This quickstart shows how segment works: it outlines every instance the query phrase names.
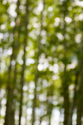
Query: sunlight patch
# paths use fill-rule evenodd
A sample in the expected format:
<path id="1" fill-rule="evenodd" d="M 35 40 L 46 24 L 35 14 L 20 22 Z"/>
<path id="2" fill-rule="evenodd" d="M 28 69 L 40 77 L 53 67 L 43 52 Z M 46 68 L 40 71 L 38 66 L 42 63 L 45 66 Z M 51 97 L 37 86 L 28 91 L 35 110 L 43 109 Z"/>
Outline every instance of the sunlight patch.
<path id="1" fill-rule="evenodd" d="M 38 6 L 38 10 L 41 11 L 43 10 L 43 3 L 41 2 L 39 2 Z"/>

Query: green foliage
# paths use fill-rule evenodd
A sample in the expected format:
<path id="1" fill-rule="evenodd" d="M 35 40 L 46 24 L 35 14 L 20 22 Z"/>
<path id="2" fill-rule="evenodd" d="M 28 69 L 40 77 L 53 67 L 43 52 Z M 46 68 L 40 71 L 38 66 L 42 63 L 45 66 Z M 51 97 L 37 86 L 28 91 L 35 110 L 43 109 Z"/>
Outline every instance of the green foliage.
<path id="1" fill-rule="evenodd" d="M 29 1 L 29 7 L 26 13 L 26 0 L 20 0 L 18 8 L 18 0 L 8 1 L 3 0 L 0 3 L 0 90 L 5 92 L 6 100 L 8 99 L 7 92 L 12 90 L 12 94 L 10 95 L 11 101 L 11 106 L 15 100 L 16 104 L 14 109 L 19 112 L 19 109 L 21 92 L 22 88 L 24 93 L 23 105 L 21 106 L 33 109 L 32 105 L 34 105 L 33 101 L 36 93 L 36 104 L 34 108 L 35 109 L 37 108 L 41 110 L 41 106 L 43 111 L 42 122 L 45 116 L 46 117 L 52 116 L 53 110 L 58 107 L 60 109 L 64 107 L 64 102 L 71 104 L 73 99 L 73 94 L 71 98 L 70 96 L 74 90 L 74 87 L 78 88 L 76 98 L 76 104 L 74 103 L 74 108 L 77 108 L 78 100 L 82 100 L 83 88 L 82 81 L 83 60 L 83 11 L 81 6 L 74 1 L 68 0 L 55 1 L 53 0 L 36 0 L 34 3 L 34 0 Z M 78 72 L 77 86 L 75 86 L 75 81 L 77 77 L 76 74 Z M 22 87 L 21 81 L 23 80 L 22 77 L 24 77 L 23 85 Z M 37 114 L 39 118 L 35 120 L 39 120 L 41 115 Z M 24 68 L 24 76 L 21 75 Z M 1 119 L 5 119 L 4 118 L 0 113 Z M 26 23 L 28 20 L 27 27 L 26 29 Z M 24 59 L 24 51 L 25 53 L 25 62 Z M 9 85 L 10 90 L 7 89 Z M 70 110 L 65 108 L 64 108 L 64 110 Z M 32 122 L 31 119 L 27 121 Z M 24 45 L 26 40 L 26 46 Z M 72 90 L 71 86 L 74 86 Z M 29 115 L 31 118 L 31 114 L 28 114 Z M 24 66 L 23 68 L 23 64 L 25 64 Z M 66 115 L 64 112 L 64 116 Z M 24 116 L 24 110 L 23 113 Z M 27 112 L 25 114 L 27 115 Z"/>

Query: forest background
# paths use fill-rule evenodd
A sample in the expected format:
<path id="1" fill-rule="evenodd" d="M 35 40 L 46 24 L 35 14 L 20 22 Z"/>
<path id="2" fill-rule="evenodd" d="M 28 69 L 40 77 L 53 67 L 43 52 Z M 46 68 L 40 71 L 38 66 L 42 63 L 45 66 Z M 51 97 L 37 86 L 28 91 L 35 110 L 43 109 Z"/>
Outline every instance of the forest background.
<path id="1" fill-rule="evenodd" d="M 0 0 L 0 125 L 83 125 L 83 1 L 81 0 L 20 0 Z"/>

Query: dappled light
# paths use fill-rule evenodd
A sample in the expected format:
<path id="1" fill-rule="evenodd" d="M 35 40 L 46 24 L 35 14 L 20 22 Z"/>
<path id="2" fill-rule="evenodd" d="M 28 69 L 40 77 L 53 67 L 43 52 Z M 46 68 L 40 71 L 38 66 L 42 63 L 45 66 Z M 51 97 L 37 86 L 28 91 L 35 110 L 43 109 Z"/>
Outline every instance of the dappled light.
<path id="1" fill-rule="evenodd" d="M 31 0 L 0 0 L 0 125 L 83 125 L 83 64 L 83 0 L 35 0 L 37 1 Z"/>

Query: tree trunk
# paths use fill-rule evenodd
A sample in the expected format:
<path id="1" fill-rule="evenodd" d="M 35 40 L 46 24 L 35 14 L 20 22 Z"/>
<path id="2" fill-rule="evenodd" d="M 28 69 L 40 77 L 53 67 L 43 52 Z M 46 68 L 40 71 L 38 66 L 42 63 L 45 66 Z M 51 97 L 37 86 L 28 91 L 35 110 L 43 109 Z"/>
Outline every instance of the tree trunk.
<path id="1" fill-rule="evenodd" d="M 11 62 L 14 60 L 16 60 L 17 55 L 16 51 L 17 53 L 19 49 L 17 48 L 19 48 L 19 44 L 15 44 L 17 43 L 17 39 L 19 38 L 16 37 L 14 42 L 13 43 L 12 50 L 13 48 L 12 56 L 11 54 L 10 61 L 10 65 L 8 71 L 9 69 L 9 74 L 8 72 L 9 76 L 8 74 L 7 88 L 7 98 L 6 107 L 5 120 L 4 125 L 14 125 L 14 119 L 15 109 L 15 105 L 13 101 L 13 91 L 15 86 L 14 86 L 16 81 L 15 76 L 16 78 L 16 71 L 15 73 L 16 68 L 15 66 L 13 71 Z M 17 16 L 16 21 L 18 18 L 19 9 L 20 1 L 19 0 L 17 2 Z M 13 72 L 13 79 L 11 73 Z M 17 27 L 17 23 L 16 26 L 13 28 Z M 15 32 L 17 32 L 16 29 Z"/>
<path id="2" fill-rule="evenodd" d="M 68 86 L 69 88 L 67 77 L 68 77 L 67 74 L 67 68 L 66 70 L 68 62 L 65 61 L 68 60 L 67 57 L 67 41 L 65 37 L 67 24 L 66 23 L 65 18 L 68 12 L 68 8 L 67 8 L 69 0 L 67 0 L 63 1 L 63 3 L 64 9 L 62 9 L 63 15 L 63 32 L 62 30 L 64 38 L 63 42 L 64 50 L 64 61 L 65 59 L 64 64 L 64 71 L 62 79 L 62 83 L 63 93 L 64 103 L 63 101 L 64 113 L 64 125 L 68 125 L 69 110 L 69 97 Z"/>
<path id="3" fill-rule="evenodd" d="M 66 88 L 64 96 L 64 125 L 68 125 L 68 121 L 69 109 L 69 102 L 68 91 L 67 93 L 68 89 L 69 88 Z"/>
<path id="4" fill-rule="evenodd" d="M 78 90 L 78 94 L 77 94 L 77 125 L 81 125 L 82 123 L 81 123 L 82 113 L 83 113 L 83 110 L 82 109 L 83 109 L 83 66 L 82 66 L 82 70 L 80 75 L 80 81 L 79 81 L 79 90 Z M 83 62 L 83 61 L 82 61 Z M 83 65 L 83 64 L 82 65 Z"/>
<path id="5" fill-rule="evenodd" d="M 36 62 L 36 66 L 35 77 L 35 81 L 34 79 L 35 83 L 34 96 L 33 102 L 32 113 L 32 125 L 34 125 L 35 119 L 35 114 L 36 100 L 37 92 L 36 91 L 38 78 L 38 68 L 39 60 L 40 52 L 41 42 L 40 44 L 41 40 L 41 35 L 42 27 L 42 23 L 43 19 L 42 21 L 43 17 L 43 11 L 42 9 L 41 16 L 41 21 L 40 34 L 38 40 L 38 50 Z"/>
<path id="6" fill-rule="evenodd" d="M 29 13 L 28 9 L 29 5 L 29 1 L 27 0 L 26 1 L 26 9 L 25 22 L 25 35 L 24 44 L 23 42 L 24 49 L 23 62 L 22 68 L 21 81 L 21 92 L 20 101 L 19 114 L 19 125 L 21 125 L 22 109 L 23 103 L 23 93 L 24 79 L 25 65 L 26 57 L 26 50 L 27 40 L 28 32 L 27 28 L 28 22 L 28 13 L 29 15 L 28 11 Z"/>

